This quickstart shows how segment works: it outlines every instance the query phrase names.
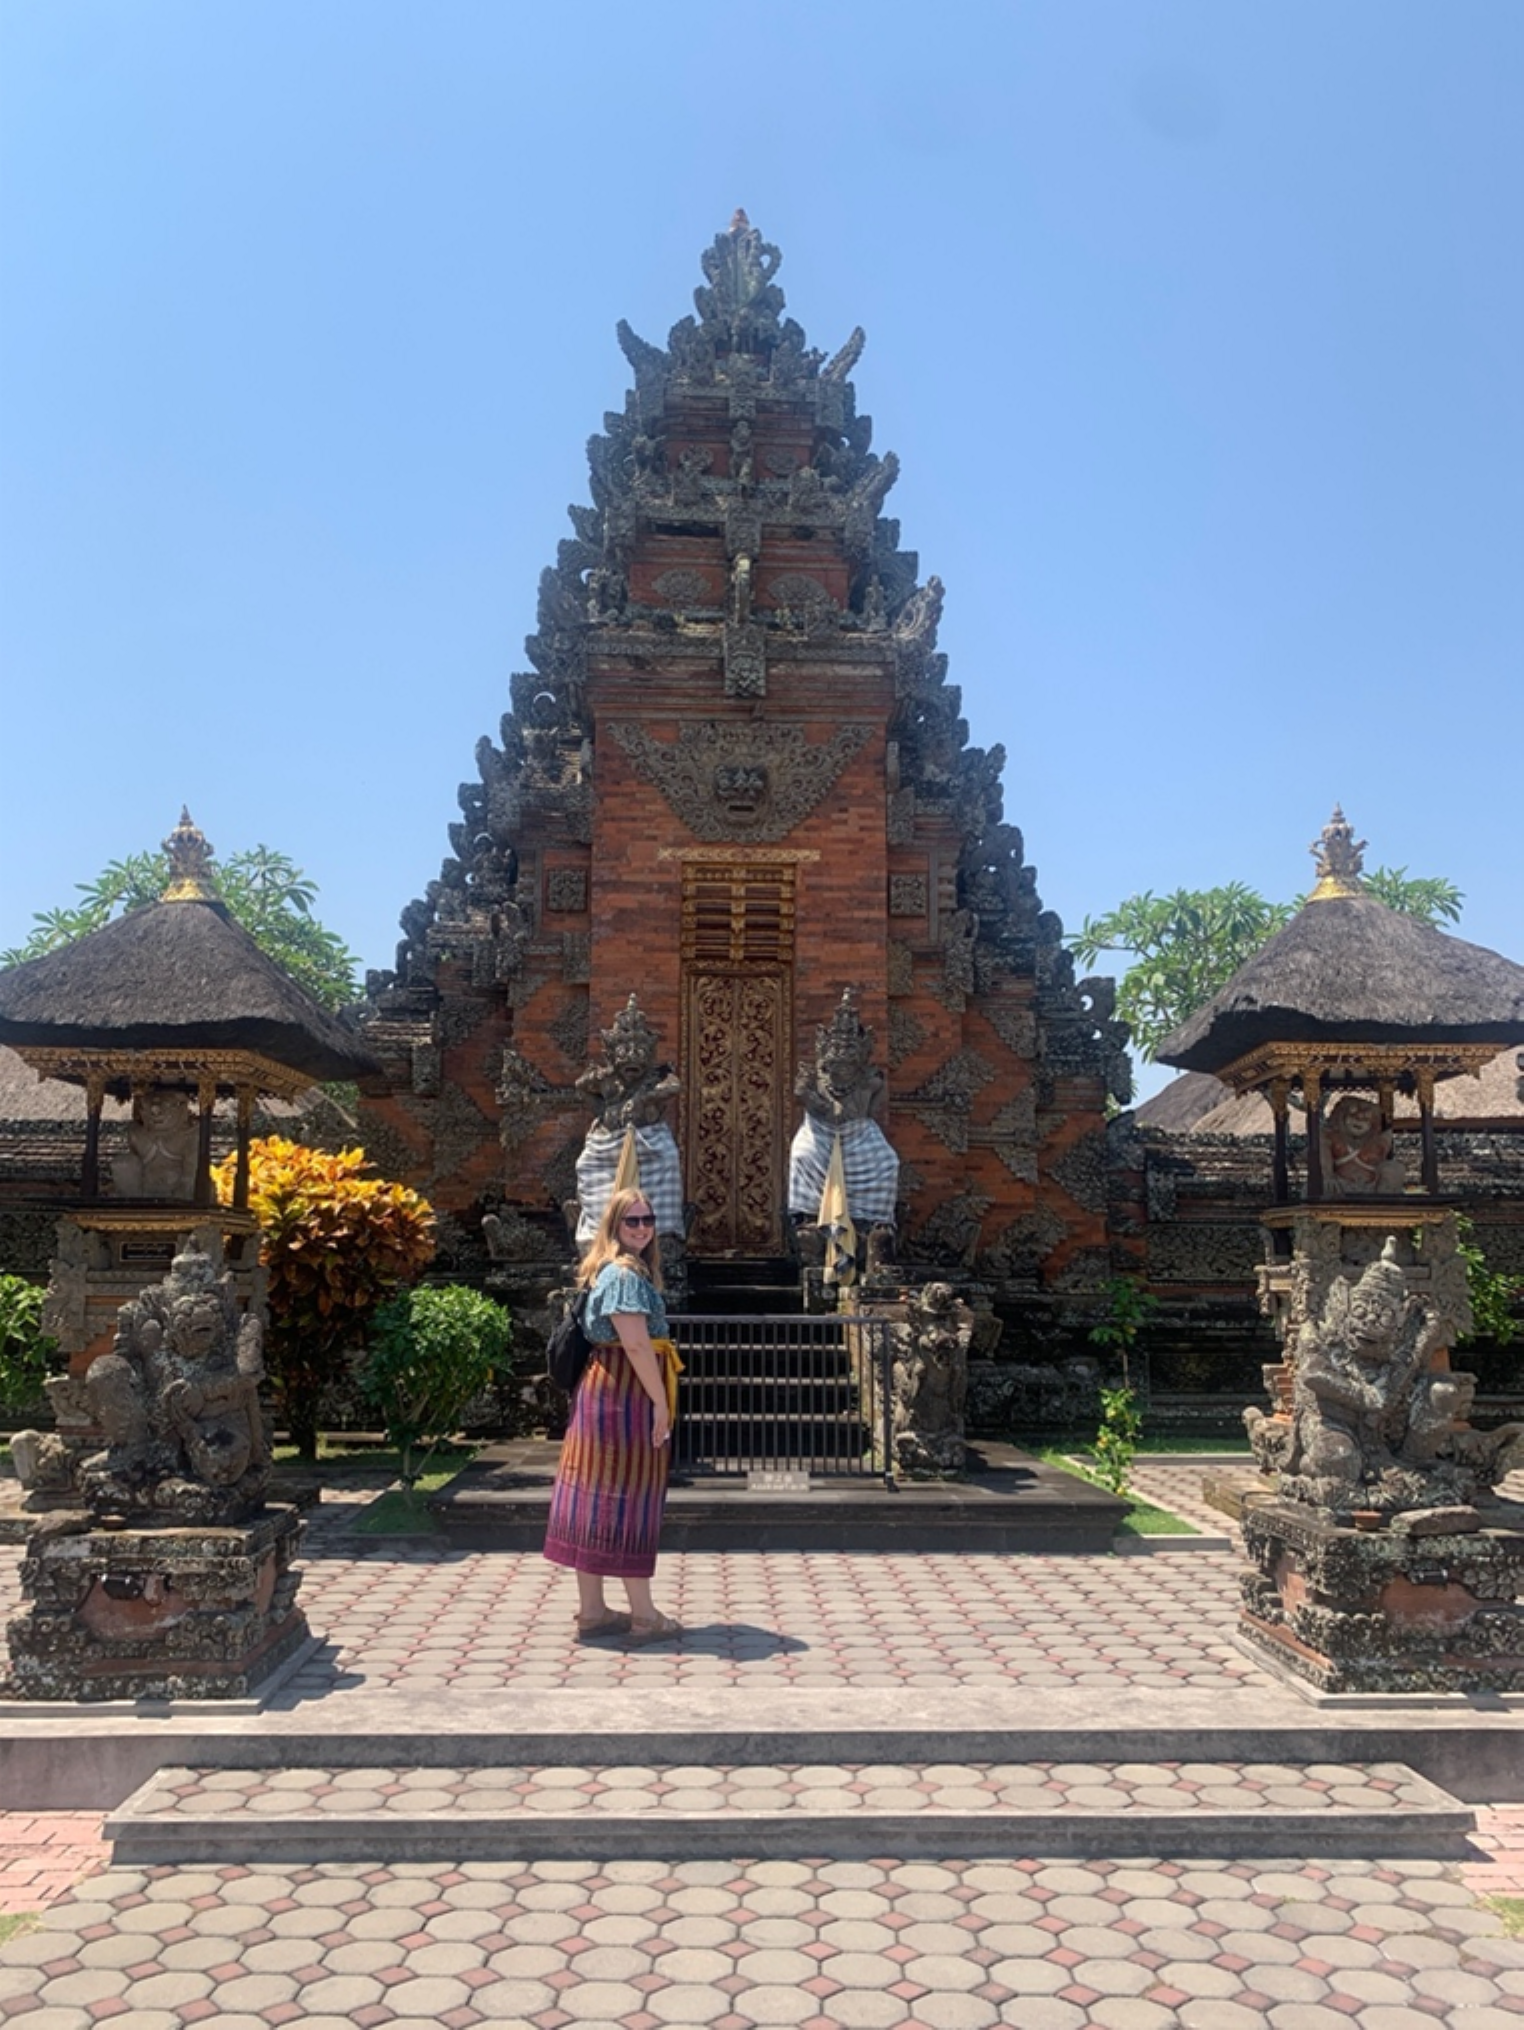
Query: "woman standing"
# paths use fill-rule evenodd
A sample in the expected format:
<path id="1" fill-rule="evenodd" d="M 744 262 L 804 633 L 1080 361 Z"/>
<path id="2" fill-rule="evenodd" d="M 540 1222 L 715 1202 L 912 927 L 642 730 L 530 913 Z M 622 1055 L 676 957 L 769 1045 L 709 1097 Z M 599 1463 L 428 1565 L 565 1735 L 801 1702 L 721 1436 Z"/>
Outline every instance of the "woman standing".
<path id="1" fill-rule="evenodd" d="M 579 1640 L 626 1632 L 636 1645 L 680 1636 L 680 1625 L 654 1607 L 651 1590 L 667 1488 L 679 1359 L 668 1333 L 654 1216 L 648 1199 L 637 1189 L 613 1193 L 578 1273 L 578 1284 L 589 1289 L 584 1325 L 593 1351 L 575 1396 L 554 1484 L 544 1550 L 546 1558 L 577 1572 Z M 603 1593 L 606 1577 L 619 1577 L 629 1598 L 629 1613 L 610 1608 Z"/>

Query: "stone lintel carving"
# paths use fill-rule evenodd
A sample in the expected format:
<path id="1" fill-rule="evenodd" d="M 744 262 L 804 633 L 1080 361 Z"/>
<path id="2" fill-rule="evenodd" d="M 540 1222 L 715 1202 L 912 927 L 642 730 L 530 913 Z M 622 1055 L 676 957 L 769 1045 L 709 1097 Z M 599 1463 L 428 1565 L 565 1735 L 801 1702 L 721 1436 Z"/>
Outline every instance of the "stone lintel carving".
<path id="1" fill-rule="evenodd" d="M 642 725 L 615 721 L 608 728 L 642 776 L 658 788 L 674 812 L 695 836 L 706 841 L 779 842 L 809 816 L 871 735 L 869 726 L 848 723 L 823 742 L 809 743 L 804 726 L 793 722 L 709 721 L 683 725 L 675 742 L 658 741 Z"/>

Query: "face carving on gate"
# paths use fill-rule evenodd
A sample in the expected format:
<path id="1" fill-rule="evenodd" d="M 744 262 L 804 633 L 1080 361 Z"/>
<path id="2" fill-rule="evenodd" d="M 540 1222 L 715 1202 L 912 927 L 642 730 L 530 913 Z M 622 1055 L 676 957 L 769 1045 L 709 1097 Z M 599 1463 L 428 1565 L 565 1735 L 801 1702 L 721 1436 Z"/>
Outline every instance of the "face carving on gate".
<path id="1" fill-rule="evenodd" d="M 714 799 L 730 823 L 740 827 L 758 823 L 766 813 L 770 800 L 769 770 L 765 764 L 753 762 L 736 762 L 715 767 L 713 778 Z"/>

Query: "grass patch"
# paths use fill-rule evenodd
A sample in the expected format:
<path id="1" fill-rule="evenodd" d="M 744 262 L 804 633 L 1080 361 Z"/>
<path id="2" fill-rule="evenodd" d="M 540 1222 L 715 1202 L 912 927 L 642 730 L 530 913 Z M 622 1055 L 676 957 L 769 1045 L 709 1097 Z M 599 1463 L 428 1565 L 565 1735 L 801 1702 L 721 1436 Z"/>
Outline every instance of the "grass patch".
<path id="1" fill-rule="evenodd" d="M 1118 1533 L 1130 1536 L 1195 1536 L 1202 1533 L 1189 1522 L 1134 1495 L 1120 1497 L 1127 1503 L 1127 1513 L 1118 1526 Z M 1076 1457 L 1073 1451 L 1050 1445 L 1034 1448 L 1042 1462 L 1097 1486 L 1103 1484 L 1082 1457 Z"/>
<path id="2" fill-rule="evenodd" d="M 389 1488 L 369 1504 L 353 1524 L 354 1532 L 382 1536 L 436 1535 L 440 1527 L 427 1508 L 427 1498 L 452 1479 L 462 1463 L 474 1455 L 469 1451 L 461 1451 L 455 1459 L 434 1465 L 420 1477 L 412 1490 L 400 1486 Z"/>
<path id="3" fill-rule="evenodd" d="M 1483 1899 L 1486 1907 L 1494 1911 L 1501 1919 L 1505 1932 L 1512 1936 L 1524 1937 L 1524 1897 L 1495 1896 Z"/>
<path id="4" fill-rule="evenodd" d="M 39 1922 L 39 1912 L 22 1912 L 0 1915 L 0 1945 L 36 1927 Z"/>
<path id="5" fill-rule="evenodd" d="M 1136 1446 L 1137 1456 L 1172 1455 L 1234 1455 L 1249 1460 L 1252 1456 L 1246 1439 L 1231 1437 L 1217 1438 L 1199 1435 L 1177 1436 L 1145 1432 Z M 1013 1445 L 1043 1457 L 1057 1443 L 1066 1455 L 1088 1451 L 1095 1434 L 1089 1427 L 1068 1433 L 1015 1433 L 1010 1441 Z"/>
<path id="6" fill-rule="evenodd" d="M 351 1445 L 338 1438 L 320 1441 L 316 1463 L 302 1461 L 294 1445 L 278 1444 L 273 1451 L 277 1471 L 294 1469 L 319 1476 L 326 1482 L 395 1480 L 402 1469 L 397 1449 L 382 1445 Z M 435 1449 L 430 1474 L 437 1469 L 447 1478 L 476 1455 L 477 1446 L 444 1444 Z"/>

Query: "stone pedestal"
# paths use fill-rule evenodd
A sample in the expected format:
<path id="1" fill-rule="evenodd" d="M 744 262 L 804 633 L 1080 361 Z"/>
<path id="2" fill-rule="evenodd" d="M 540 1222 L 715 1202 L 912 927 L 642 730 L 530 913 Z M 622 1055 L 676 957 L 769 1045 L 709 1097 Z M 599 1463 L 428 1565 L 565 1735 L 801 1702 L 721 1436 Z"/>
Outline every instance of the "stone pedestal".
<path id="1" fill-rule="evenodd" d="M 1509 1502 L 1405 1514 L 1366 1530 L 1297 1504 L 1277 1501 L 1246 1509 L 1242 1529 L 1252 1568 L 1243 1575 L 1239 1634 L 1252 1653 L 1276 1670 L 1328 1693 L 1524 1693 L 1524 1506 Z"/>
<path id="2" fill-rule="evenodd" d="M 309 1638 L 305 1617 L 294 1601 L 301 1578 L 292 1563 L 304 1526 L 293 1508 L 272 1506 L 244 1523 L 211 1527 L 104 1527 L 82 1514 L 54 1515 L 32 1535 L 22 1564 L 25 1603 L 10 1619 L 11 1697 L 55 1701 L 230 1698 L 249 1695 Z"/>

